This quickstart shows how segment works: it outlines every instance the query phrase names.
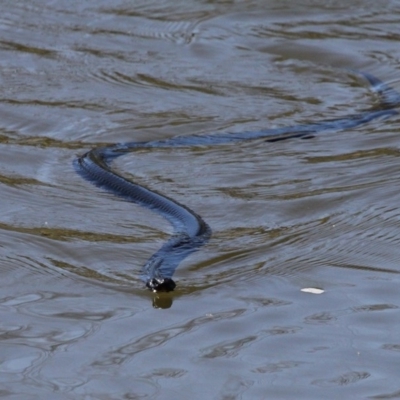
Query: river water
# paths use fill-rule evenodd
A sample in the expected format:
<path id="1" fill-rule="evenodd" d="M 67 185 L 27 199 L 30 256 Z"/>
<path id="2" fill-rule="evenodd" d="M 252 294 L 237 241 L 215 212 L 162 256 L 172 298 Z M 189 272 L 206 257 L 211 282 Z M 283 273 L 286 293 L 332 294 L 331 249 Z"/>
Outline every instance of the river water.
<path id="1" fill-rule="evenodd" d="M 324 133 L 313 139 L 266 143 L 262 140 L 196 148 L 150 149 L 118 158 L 116 168 L 142 184 L 162 192 L 199 213 L 213 229 L 211 241 L 179 266 L 174 277 L 179 285 L 172 294 L 152 295 L 139 279 L 140 268 L 171 234 L 173 229 L 160 216 L 93 187 L 74 172 L 73 160 L 93 147 L 115 142 L 169 139 L 174 136 L 249 131 L 343 117 L 377 106 L 378 98 L 350 69 L 369 71 L 400 91 L 400 2 L 393 0 L 207 1 L 181 0 L 175 1 L 3 0 L 0 5 L 0 202 L 0 258 L 1 262 L 0 329 L 0 398 L 17 400 L 46 399 L 382 399 L 399 397 L 400 317 L 400 192 L 400 117 L 396 116 L 345 131 Z M 320 295 L 301 291 L 304 287 L 324 290 Z"/>

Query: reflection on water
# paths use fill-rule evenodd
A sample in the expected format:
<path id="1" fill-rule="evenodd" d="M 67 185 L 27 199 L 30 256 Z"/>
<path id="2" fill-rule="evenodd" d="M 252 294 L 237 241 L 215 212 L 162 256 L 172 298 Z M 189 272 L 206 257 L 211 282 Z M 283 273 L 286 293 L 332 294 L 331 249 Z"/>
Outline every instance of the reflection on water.
<path id="1" fill-rule="evenodd" d="M 0 18 L 0 80 L 2 89 L 0 107 L 0 176 L 2 212 L 0 222 L 2 281 L 0 336 L 1 397 L 30 399 L 213 398 L 390 398 L 397 395 L 399 284 L 398 116 L 339 133 L 327 133 L 314 139 L 267 143 L 261 140 L 217 147 L 145 150 L 119 158 L 116 168 L 143 184 L 168 195 L 199 213 L 214 230 L 209 244 L 183 262 L 175 274 L 180 286 L 174 293 L 155 295 L 145 290 L 138 277 L 141 266 L 171 234 L 171 227 L 160 217 L 92 187 L 74 173 L 72 160 L 94 146 L 126 141 L 167 139 L 174 136 L 258 130 L 346 116 L 377 105 L 377 98 L 348 68 L 369 71 L 400 91 L 398 36 L 400 10 L 396 2 L 276 2 L 112 1 L 5 1 Z M 300 291 L 313 286 L 325 290 L 320 296 Z"/>

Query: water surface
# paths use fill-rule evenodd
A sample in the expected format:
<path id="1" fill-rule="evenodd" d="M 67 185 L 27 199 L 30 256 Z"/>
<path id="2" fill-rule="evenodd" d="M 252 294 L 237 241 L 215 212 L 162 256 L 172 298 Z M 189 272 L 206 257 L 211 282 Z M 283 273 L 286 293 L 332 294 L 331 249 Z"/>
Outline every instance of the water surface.
<path id="1" fill-rule="evenodd" d="M 313 139 L 266 143 L 261 140 L 231 145 L 170 149 L 152 149 L 118 158 L 116 168 L 137 181 L 171 197 L 199 213 L 214 230 L 209 243 L 182 263 L 174 276 L 179 286 L 173 294 L 155 296 L 144 289 L 139 277 L 140 268 L 171 234 L 172 229 L 161 217 L 93 187 L 78 176 L 71 165 L 76 156 L 95 146 L 135 140 L 160 140 L 176 136 L 254 130 L 339 118 L 371 108 L 379 100 L 350 69 L 367 70 L 400 91 L 400 7 L 397 1 L 234 1 L 15 1 L 2 1 L 0 17 L 0 199 L 2 206 L 0 228 L 1 291 L 0 306 L 0 395 L 6 399 L 277 399 L 395 398 L 400 392 L 398 380 L 400 251 L 399 170 L 399 117 L 374 122 L 348 131 L 325 133 Z M 302 292 L 301 288 L 323 288 L 321 296 Z"/>

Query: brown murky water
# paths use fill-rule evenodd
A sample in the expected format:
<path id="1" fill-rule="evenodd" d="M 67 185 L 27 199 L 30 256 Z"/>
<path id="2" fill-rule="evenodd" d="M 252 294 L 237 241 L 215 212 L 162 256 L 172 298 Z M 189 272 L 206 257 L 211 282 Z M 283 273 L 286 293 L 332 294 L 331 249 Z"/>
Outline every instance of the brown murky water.
<path id="1" fill-rule="evenodd" d="M 6 399 L 281 399 L 394 398 L 399 396 L 400 288 L 400 117 L 379 121 L 348 131 L 324 134 L 314 139 L 267 143 L 260 141 L 214 147 L 149 150 L 119 158 L 118 168 L 142 183 L 172 197 L 201 214 L 214 231 L 209 244 L 183 262 L 174 275 L 179 285 L 175 293 L 154 298 L 138 278 L 141 266 L 172 232 L 162 217 L 96 189 L 78 176 L 71 165 L 75 157 L 96 145 L 137 140 L 153 140 L 185 135 L 252 130 L 341 117 L 366 109 L 377 102 L 375 95 L 348 68 L 369 71 L 400 91 L 400 3 L 396 1 L 168 1 L 115 1 L 7 0 L 0 3 L 0 199 L 1 203 L 0 230 L 1 288 L 0 305 L 0 397 Z M 306 286 L 325 290 L 321 296 L 300 292 Z M 153 308 L 153 303 L 173 302 L 169 309 Z"/>

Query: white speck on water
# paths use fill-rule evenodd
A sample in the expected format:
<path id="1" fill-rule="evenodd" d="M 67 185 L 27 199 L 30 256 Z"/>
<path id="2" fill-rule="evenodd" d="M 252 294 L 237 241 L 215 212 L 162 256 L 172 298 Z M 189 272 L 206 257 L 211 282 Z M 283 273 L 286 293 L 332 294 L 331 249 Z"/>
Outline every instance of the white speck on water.
<path id="1" fill-rule="evenodd" d="M 316 288 L 302 288 L 301 291 L 304 292 L 314 294 L 320 294 L 324 293 L 324 290 Z"/>

